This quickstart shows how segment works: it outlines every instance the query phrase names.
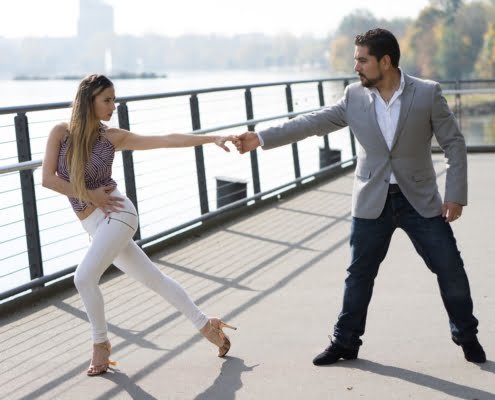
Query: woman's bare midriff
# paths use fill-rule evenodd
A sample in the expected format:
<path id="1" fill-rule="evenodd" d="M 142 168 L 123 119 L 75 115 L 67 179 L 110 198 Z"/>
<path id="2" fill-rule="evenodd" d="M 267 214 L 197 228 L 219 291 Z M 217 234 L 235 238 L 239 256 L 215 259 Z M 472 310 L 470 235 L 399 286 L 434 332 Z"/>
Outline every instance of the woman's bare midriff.
<path id="1" fill-rule="evenodd" d="M 76 216 L 81 220 L 83 220 L 89 216 L 96 208 L 94 205 L 89 205 L 88 203 L 87 209 L 86 207 L 83 211 L 77 212 L 75 212 Z"/>

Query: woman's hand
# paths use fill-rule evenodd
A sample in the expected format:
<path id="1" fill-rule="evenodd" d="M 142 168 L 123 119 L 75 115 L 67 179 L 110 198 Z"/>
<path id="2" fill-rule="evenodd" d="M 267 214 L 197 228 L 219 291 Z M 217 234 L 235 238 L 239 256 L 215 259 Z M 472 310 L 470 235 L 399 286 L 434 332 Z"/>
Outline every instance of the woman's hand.
<path id="1" fill-rule="evenodd" d="M 116 188 L 112 186 L 103 186 L 93 190 L 88 190 L 88 194 L 91 202 L 94 206 L 101 209 L 107 217 L 111 212 L 119 212 L 119 208 L 123 208 L 123 204 L 121 203 L 125 200 L 121 197 L 109 195 Z"/>
<path id="2" fill-rule="evenodd" d="M 228 136 L 216 136 L 214 140 L 214 143 L 218 146 L 225 150 L 225 151 L 230 152 L 230 149 L 224 144 L 228 141 L 233 142 L 236 140 L 236 137 L 232 135 Z"/>

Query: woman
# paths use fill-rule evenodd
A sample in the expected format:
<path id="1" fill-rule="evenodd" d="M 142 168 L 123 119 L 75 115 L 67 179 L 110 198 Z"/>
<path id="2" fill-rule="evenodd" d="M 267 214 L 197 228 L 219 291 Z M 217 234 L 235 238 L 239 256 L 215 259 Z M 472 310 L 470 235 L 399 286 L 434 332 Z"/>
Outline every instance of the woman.
<path id="1" fill-rule="evenodd" d="M 124 130 L 105 126 L 101 121 L 109 121 L 115 108 L 115 93 L 113 84 L 106 76 L 93 74 L 83 79 L 80 84 L 74 101 L 70 123 L 60 123 L 53 128 L 48 138 L 42 170 L 42 185 L 67 196 L 77 216 L 92 239 L 87 252 L 75 272 L 74 283 L 82 298 L 91 326 L 93 345 L 92 359 L 86 375 L 93 376 L 105 373 L 111 363 L 109 359 L 111 346 L 108 340 L 103 299 L 98 283 L 104 271 L 112 264 L 158 293 L 186 316 L 205 337 L 219 348 L 219 357 L 223 357 L 230 349 L 230 341 L 222 330 L 223 326 L 235 329 L 216 318 L 209 318 L 195 305 L 181 286 L 171 278 L 161 273 L 132 238 L 138 226 L 137 212 L 131 201 L 118 191 L 116 182 L 111 178 L 112 164 L 116 150 L 140 150 L 171 147 L 186 147 L 214 143 L 228 152 L 225 142 L 234 138 L 221 136 L 182 134 L 167 134 L 160 136 L 143 136 Z"/>

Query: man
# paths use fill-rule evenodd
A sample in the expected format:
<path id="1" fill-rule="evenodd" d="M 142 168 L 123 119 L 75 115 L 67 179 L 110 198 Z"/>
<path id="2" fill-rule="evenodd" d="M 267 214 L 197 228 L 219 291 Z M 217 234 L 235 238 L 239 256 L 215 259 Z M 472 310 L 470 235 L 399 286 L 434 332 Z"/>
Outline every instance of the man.
<path id="1" fill-rule="evenodd" d="M 469 284 L 450 224 L 461 216 L 463 207 L 467 202 L 467 162 L 465 141 L 441 91 L 438 83 L 419 79 L 404 74 L 399 68 L 400 50 L 397 40 L 391 32 L 383 29 L 374 29 L 355 37 L 355 69 L 361 81 L 347 87 L 341 100 L 319 111 L 299 116 L 279 126 L 256 132 L 247 132 L 239 136 L 236 146 L 241 153 L 251 151 L 261 145 L 264 150 L 298 141 L 312 135 L 323 135 L 349 125 L 358 142 L 357 159 L 353 191 L 351 235 L 350 240 L 352 260 L 347 272 L 342 308 L 329 346 L 312 360 L 315 365 L 333 364 L 340 359 L 356 359 L 364 330 L 368 307 L 379 266 L 385 258 L 394 229 L 401 228 L 406 232 L 429 269 L 436 274 L 442 299 L 449 317 L 452 340 L 462 347 L 466 360 L 479 363 L 486 362 L 485 353 L 476 336 L 478 321 L 474 316 Z M 443 150 L 448 164 L 444 202 L 439 194 L 431 154 L 431 139 L 434 134 Z"/>

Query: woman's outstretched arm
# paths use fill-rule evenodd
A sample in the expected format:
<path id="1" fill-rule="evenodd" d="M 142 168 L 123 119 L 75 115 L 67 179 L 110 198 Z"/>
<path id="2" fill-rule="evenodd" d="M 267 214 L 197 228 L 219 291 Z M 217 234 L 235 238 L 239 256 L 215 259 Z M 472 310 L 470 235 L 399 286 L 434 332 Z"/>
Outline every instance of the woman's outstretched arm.
<path id="1" fill-rule="evenodd" d="M 206 135 L 185 134 L 179 133 L 172 133 L 161 135 L 140 135 L 126 130 L 114 128 L 107 129 L 107 136 L 117 150 L 143 150 L 163 148 L 191 147 L 210 143 L 214 143 L 226 151 L 231 151 L 225 144 L 228 141 L 234 141 L 236 136 Z"/>

